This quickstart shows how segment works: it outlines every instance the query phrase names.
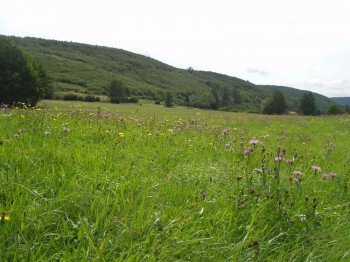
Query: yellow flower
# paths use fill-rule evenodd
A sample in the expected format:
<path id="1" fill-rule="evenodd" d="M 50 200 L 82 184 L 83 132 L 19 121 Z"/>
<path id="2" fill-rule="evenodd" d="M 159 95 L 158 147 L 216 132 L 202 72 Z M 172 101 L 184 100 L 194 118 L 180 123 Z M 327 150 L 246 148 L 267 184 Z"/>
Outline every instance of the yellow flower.
<path id="1" fill-rule="evenodd" d="M 119 134 L 118 132 L 119 137 L 124 138 L 125 137 L 124 133 L 120 132 Z"/>
<path id="2" fill-rule="evenodd" d="M 2 212 L 2 217 L 1 215 L 0 220 L 1 222 L 8 221 L 11 219 L 8 217 L 6 212 Z"/>

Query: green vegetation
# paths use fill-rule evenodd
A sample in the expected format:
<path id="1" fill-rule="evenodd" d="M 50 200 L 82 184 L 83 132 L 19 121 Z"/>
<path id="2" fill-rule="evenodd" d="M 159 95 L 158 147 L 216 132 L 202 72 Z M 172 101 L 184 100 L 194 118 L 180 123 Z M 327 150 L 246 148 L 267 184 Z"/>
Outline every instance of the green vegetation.
<path id="1" fill-rule="evenodd" d="M 349 207 L 350 166 L 349 143 L 350 119 L 348 115 L 320 117 L 261 115 L 213 111 L 181 107 L 170 108 L 144 103 L 142 105 L 53 101 L 42 101 L 39 108 L 24 109 L 16 108 L 2 108 L 0 114 L 0 212 L 4 212 L 1 217 L 0 228 L 2 239 L 0 243 L 2 261 L 48 261 L 52 260 L 73 261 L 91 260 L 102 261 L 344 261 L 350 260 Z"/>
<path id="2" fill-rule="evenodd" d="M 286 102 L 283 94 L 282 93 L 282 92 L 275 90 L 272 97 L 271 98 L 267 100 L 265 104 L 263 104 L 262 112 L 265 114 L 276 114 L 280 115 L 285 113 L 286 111 Z"/>
<path id="3" fill-rule="evenodd" d="M 13 41 L 0 37 L 0 103 L 9 104 L 20 102 L 23 102 L 27 104 L 35 105 L 40 99 L 45 97 L 47 98 L 52 97 L 52 91 L 49 78 L 43 67 L 32 59 L 28 54 L 24 54 L 22 50 L 17 47 Z"/>
<path id="4" fill-rule="evenodd" d="M 127 90 L 122 81 L 115 80 L 113 81 L 112 81 L 109 87 L 109 96 L 111 103 L 121 103 L 126 101 L 127 99 Z"/>
<path id="5" fill-rule="evenodd" d="M 338 104 L 333 104 L 329 106 L 327 113 L 331 115 L 337 115 L 344 114 L 345 112 L 345 108 L 342 106 Z"/>
<path id="6" fill-rule="evenodd" d="M 311 92 L 307 92 L 302 96 L 300 104 L 300 110 L 301 114 L 306 115 L 315 115 L 317 111 L 317 109 L 314 97 Z"/>
<path id="7" fill-rule="evenodd" d="M 298 111 L 300 100 L 304 93 L 303 91 L 287 87 L 273 86 L 260 86 L 238 78 L 211 72 L 198 71 L 190 67 L 186 69 L 179 69 L 165 64 L 149 57 L 114 48 L 109 48 L 76 43 L 33 38 L 5 37 L 14 40 L 20 48 L 29 53 L 43 65 L 45 69 L 52 78 L 56 98 L 62 99 L 66 94 L 75 94 L 80 97 L 87 95 L 94 95 L 102 101 L 108 101 L 108 89 L 112 81 L 117 80 L 122 82 L 128 90 L 131 98 L 143 99 L 164 102 L 166 92 L 171 91 L 174 95 L 174 104 L 227 111 L 240 111 L 260 113 L 262 108 L 262 103 L 272 97 L 275 90 L 279 91 L 285 96 L 287 111 Z M 326 112 L 333 100 L 321 95 L 314 94 L 316 104 L 322 113 Z"/>
<path id="8" fill-rule="evenodd" d="M 167 107 L 172 107 L 173 105 L 173 95 L 171 91 L 167 91 L 165 95 L 165 101 L 164 105 Z"/>

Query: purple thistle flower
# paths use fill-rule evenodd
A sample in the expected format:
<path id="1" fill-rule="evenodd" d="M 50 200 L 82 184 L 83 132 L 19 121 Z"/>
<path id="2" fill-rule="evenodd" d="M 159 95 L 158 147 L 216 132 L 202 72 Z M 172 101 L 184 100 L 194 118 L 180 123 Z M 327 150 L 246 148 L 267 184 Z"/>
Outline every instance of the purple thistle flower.
<path id="1" fill-rule="evenodd" d="M 205 200 L 206 198 L 206 193 L 205 192 L 201 192 L 202 199 Z"/>
<path id="2" fill-rule="evenodd" d="M 259 140 L 255 139 L 251 140 L 250 140 L 249 144 L 256 145 L 260 142 Z"/>
<path id="3" fill-rule="evenodd" d="M 324 175 L 323 173 L 321 177 L 325 180 L 329 179 L 330 175 L 329 177 L 329 174 L 324 173 Z"/>
<path id="4" fill-rule="evenodd" d="M 291 173 L 294 175 L 300 175 L 304 174 L 300 171 L 295 171 Z"/>
<path id="5" fill-rule="evenodd" d="M 69 132 L 70 130 L 70 128 L 68 127 L 64 127 L 63 130 L 65 132 Z"/>
<path id="6" fill-rule="evenodd" d="M 230 130 L 231 129 L 227 128 L 222 131 L 223 135 L 226 135 Z"/>
<path id="7" fill-rule="evenodd" d="M 249 154 L 255 150 L 253 149 L 249 147 L 250 148 L 245 149 L 243 153 L 244 154 L 246 155 Z"/>
<path id="8" fill-rule="evenodd" d="M 274 160 L 274 162 L 278 162 L 282 161 L 283 157 L 279 156 L 280 157 L 275 157 Z"/>
<path id="9" fill-rule="evenodd" d="M 329 176 L 333 178 L 334 177 L 337 175 L 334 173 L 329 173 Z"/>
<path id="10" fill-rule="evenodd" d="M 231 146 L 233 143 L 234 142 L 230 142 L 224 145 L 227 147 L 231 147 Z"/>
<path id="11" fill-rule="evenodd" d="M 288 159 L 287 158 L 286 163 L 291 164 L 294 162 L 292 159 Z"/>
<path id="12" fill-rule="evenodd" d="M 316 172 L 316 171 L 320 171 L 321 169 L 321 167 L 313 165 L 311 168 Z"/>

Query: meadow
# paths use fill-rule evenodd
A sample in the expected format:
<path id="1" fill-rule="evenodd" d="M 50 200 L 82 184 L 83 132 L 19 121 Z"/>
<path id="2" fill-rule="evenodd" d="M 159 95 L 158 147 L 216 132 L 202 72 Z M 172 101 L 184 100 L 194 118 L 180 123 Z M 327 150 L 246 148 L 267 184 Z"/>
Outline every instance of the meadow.
<path id="1" fill-rule="evenodd" d="M 350 156 L 349 149 L 350 115 L 328 117 L 274 116 L 199 110 L 181 107 L 169 108 L 153 104 L 133 105 L 115 105 L 104 103 L 42 101 L 37 108 L 2 108 L 0 112 L 0 193 L 1 231 L 0 252 L 2 261 L 225 261 L 350 261 L 350 194 Z"/>

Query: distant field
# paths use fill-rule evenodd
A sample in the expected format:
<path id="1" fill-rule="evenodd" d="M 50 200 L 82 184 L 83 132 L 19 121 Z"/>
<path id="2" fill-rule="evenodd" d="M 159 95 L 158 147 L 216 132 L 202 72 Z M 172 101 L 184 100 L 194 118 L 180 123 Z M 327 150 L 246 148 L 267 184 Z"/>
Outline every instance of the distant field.
<path id="1" fill-rule="evenodd" d="M 2 261 L 48 261 L 52 260 L 73 261 L 89 260 L 106 261 L 340 261 L 350 260 L 350 197 L 349 193 L 350 179 L 350 116 L 328 117 L 273 116 L 210 111 L 180 107 L 171 108 L 147 103 L 143 105 L 52 101 L 42 101 L 36 109 L 0 109 L 0 212 L 7 211 L 1 216 L 0 229 L 2 236 L 0 248 Z"/>

